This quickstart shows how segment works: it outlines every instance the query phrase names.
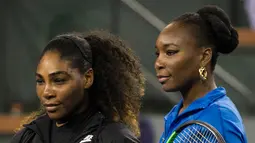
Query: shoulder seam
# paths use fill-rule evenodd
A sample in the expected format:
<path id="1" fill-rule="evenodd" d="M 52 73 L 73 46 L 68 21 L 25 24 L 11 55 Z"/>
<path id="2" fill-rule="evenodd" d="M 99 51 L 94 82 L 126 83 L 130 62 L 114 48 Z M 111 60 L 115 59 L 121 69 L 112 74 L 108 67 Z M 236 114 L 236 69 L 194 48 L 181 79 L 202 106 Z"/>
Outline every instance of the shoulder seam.
<path id="1" fill-rule="evenodd" d="M 222 113 L 218 104 L 215 104 L 215 105 L 217 108 L 221 118 L 220 123 L 221 121 L 220 125 L 221 123 L 222 135 L 224 139 L 225 135 L 224 133 L 225 133 L 223 122 Z"/>

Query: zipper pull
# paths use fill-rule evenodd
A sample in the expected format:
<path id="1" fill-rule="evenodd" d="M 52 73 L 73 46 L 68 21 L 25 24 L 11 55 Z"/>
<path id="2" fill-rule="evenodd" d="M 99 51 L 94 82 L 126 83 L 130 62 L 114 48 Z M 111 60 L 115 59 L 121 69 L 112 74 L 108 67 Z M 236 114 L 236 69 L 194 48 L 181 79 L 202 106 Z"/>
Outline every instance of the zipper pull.
<path id="1" fill-rule="evenodd" d="M 162 141 L 161 143 L 164 143 L 165 139 L 163 136 Z"/>

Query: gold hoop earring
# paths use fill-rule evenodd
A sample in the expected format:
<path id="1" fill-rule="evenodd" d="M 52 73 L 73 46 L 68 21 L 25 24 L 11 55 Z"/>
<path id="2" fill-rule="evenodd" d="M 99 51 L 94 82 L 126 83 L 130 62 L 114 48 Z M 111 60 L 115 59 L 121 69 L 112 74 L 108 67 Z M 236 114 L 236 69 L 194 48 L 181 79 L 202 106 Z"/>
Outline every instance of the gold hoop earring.
<path id="1" fill-rule="evenodd" d="M 202 80 L 206 80 L 207 78 L 207 72 L 205 68 L 206 67 L 200 67 L 199 70 L 200 77 Z"/>

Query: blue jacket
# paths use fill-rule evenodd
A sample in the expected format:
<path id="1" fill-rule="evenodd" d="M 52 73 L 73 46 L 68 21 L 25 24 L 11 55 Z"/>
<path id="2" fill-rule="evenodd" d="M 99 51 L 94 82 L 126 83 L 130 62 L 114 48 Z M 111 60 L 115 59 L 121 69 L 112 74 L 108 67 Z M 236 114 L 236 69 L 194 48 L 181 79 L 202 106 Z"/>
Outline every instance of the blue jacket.
<path id="1" fill-rule="evenodd" d="M 185 122 L 192 120 L 198 120 L 206 122 L 210 124 L 216 128 L 221 134 L 227 143 L 247 143 L 247 139 L 244 126 L 242 122 L 242 119 L 240 115 L 233 102 L 226 96 L 226 92 L 224 88 L 220 87 L 213 90 L 207 94 L 203 97 L 198 99 L 193 102 L 179 115 L 177 114 L 182 106 L 182 100 L 175 106 L 173 108 L 165 117 L 165 128 L 160 140 L 159 143 L 165 143 L 172 133 L 177 127 Z"/>

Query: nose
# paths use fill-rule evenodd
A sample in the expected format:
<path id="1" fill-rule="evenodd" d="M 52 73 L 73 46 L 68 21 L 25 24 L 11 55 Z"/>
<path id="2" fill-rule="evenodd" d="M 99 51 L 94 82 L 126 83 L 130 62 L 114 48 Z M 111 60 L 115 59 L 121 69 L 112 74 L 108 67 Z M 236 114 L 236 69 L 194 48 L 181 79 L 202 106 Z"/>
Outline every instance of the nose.
<path id="1" fill-rule="evenodd" d="M 159 70 L 164 68 L 164 65 L 160 57 L 158 57 L 155 62 L 155 66 L 154 64 L 156 70 Z"/>
<path id="2" fill-rule="evenodd" d="M 47 99 L 48 100 L 52 98 L 55 98 L 56 96 L 55 92 L 52 87 L 52 86 L 48 84 L 49 85 L 46 85 L 44 90 L 43 93 L 43 98 Z"/>

